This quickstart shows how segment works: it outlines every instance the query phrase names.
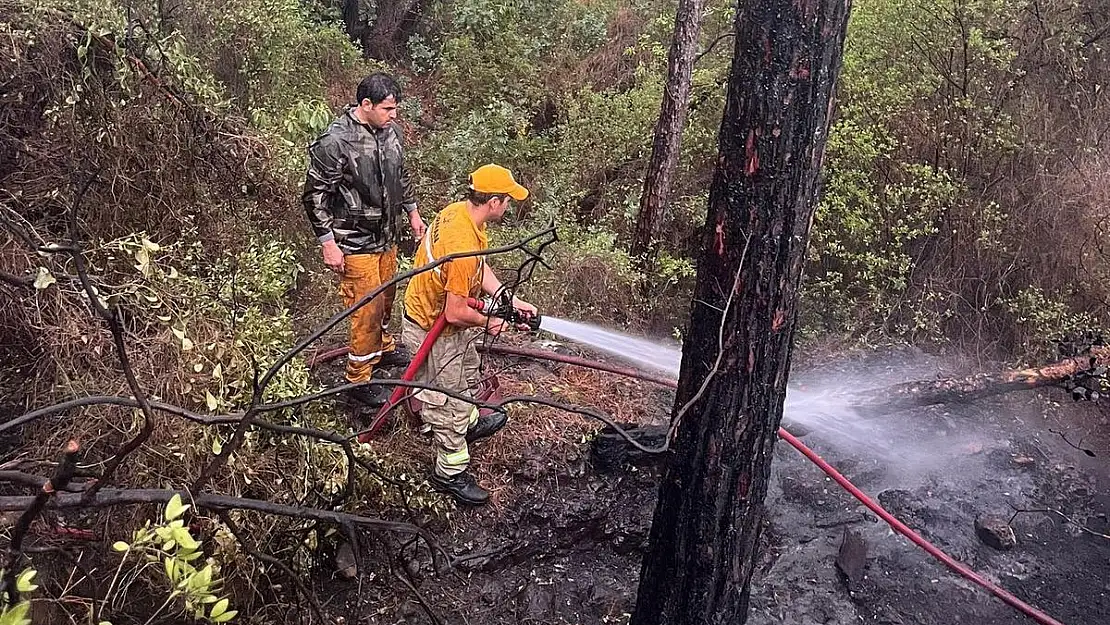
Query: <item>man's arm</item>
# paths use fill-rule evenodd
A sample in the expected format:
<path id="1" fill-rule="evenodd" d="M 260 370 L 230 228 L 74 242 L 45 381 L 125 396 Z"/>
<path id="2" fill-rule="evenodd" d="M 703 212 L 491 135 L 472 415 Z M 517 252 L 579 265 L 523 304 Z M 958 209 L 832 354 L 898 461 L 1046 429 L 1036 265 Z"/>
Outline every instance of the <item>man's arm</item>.
<path id="1" fill-rule="evenodd" d="M 341 161 L 320 142 L 314 142 L 309 149 L 309 164 L 302 196 L 302 203 L 315 235 L 322 245 L 324 260 L 327 266 L 338 273 L 342 273 L 344 268 L 344 255 L 335 242 L 332 227 L 334 218 L 331 212 L 331 200 L 342 177 Z"/>
<path id="2" fill-rule="evenodd" d="M 489 334 L 496 335 L 500 333 L 506 322 L 501 319 L 489 317 L 470 307 L 467 303 L 467 298 L 447 291 L 444 314 L 449 324 L 461 327 L 484 327 Z"/>
<path id="3" fill-rule="evenodd" d="M 443 313 L 448 323 L 460 327 L 484 327 L 489 334 L 499 334 L 504 325 L 503 320 L 490 317 L 470 307 L 467 301 L 471 286 L 471 281 L 477 269 L 478 258 L 464 258 L 450 261 L 441 266 L 446 299 Z M 468 251 L 464 249 L 444 249 L 444 254 Z"/>

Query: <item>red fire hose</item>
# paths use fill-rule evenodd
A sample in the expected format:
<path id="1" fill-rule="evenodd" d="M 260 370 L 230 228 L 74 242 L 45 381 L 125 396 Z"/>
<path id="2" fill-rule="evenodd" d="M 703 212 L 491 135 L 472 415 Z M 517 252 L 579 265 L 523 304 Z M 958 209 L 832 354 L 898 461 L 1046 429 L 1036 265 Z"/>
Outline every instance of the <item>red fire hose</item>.
<path id="1" fill-rule="evenodd" d="M 400 378 L 404 381 L 412 381 L 430 352 L 434 343 L 447 325 L 446 315 L 441 314 L 436 320 Z M 358 439 L 359 443 L 366 443 L 370 441 L 375 433 L 383 426 L 391 410 L 400 403 L 404 396 L 407 389 L 402 386 L 396 386 L 392 392 L 388 400 L 378 411 L 366 431 L 359 435 Z M 337 357 L 349 349 L 343 348 L 338 350 L 331 350 L 313 359 L 309 366 L 321 361 L 323 356 Z"/>
<path id="2" fill-rule="evenodd" d="M 447 319 L 445 314 L 440 314 L 429 330 L 413 358 L 401 376 L 402 381 L 413 381 L 420 368 L 426 359 L 436 341 L 447 325 Z M 358 436 L 358 443 L 368 443 L 374 435 L 385 423 L 390 413 L 404 398 L 406 391 L 406 387 L 396 386 L 388 399 L 375 415 L 368 428 Z M 308 365 L 310 367 L 319 362 L 337 357 L 348 352 L 350 348 L 342 348 L 328 351 L 309 360 Z M 474 298 L 468 298 L 467 305 L 476 310 L 482 310 L 482 303 Z"/>
<path id="3" fill-rule="evenodd" d="M 1013 607 L 1042 625 L 1064 625 L 1058 621 L 988 580 L 942 551 L 884 509 L 827 462 L 792 434 L 780 427 L 777 435 L 799 451 L 854 497 L 894 529 L 958 574 L 987 590 L 1007 604 Z M 652 375 L 638 370 L 625 368 L 577 357 L 564 355 L 542 350 L 496 345 L 484 349 L 490 353 L 519 356 L 552 361 L 586 367 L 644 380 L 677 389 L 677 381 Z M 323 353 L 310 360 L 309 366 L 346 353 L 346 348 L 338 348 Z M 384 420 L 384 415 L 389 411 L 385 407 L 376 419 Z M 400 398 L 399 391 L 404 392 L 401 387 L 393 392 Z M 385 405 L 391 409 L 394 397 Z M 425 343 L 430 350 L 430 344 L 426 339 Z M 420 351 L 425 351 L 423 343 Z"/>

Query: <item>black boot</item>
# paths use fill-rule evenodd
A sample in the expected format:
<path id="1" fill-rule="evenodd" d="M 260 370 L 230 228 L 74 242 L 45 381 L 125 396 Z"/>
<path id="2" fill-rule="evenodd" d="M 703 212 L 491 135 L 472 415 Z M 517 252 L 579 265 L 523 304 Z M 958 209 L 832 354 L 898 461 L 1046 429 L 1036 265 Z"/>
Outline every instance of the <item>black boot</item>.
<path id="1" fill-rule="evenodd" d="M 468 444 L 491 436 L 496 433 L 506 425 L 508 418 L 504 411 L 495 411 L 494 412 L 480 416 L 474 425 L 468 429 L 465 437 Z"/>
<path id="2" fill-rule="evenodd" d="M 380 386 L 361 386 L 346 392 L 348 398 L 356 409 L 362 408 L 377 409 L 384 405 L 389 398 L 390 392 L 388 388 Z"/>
<path id="3" fill-rule="evenodd" d="M 406 367 L 411 363 L 412 355 L 406 348 L 398 344 L 394 350 L 383 354 L 376 366 L 385 368 L 394 367 Z"/>
<path id="4" fill-rule="evenodd" d="M 442 477 L 433 470 L 429 477 L 429 482 L 435 490 L 453 495 L 460 503 L 471 505 L 481 505 L 487 503 L 490 495 L 488 491 L 478 485 L 474 477 L 465 471 L 451 477 Z"/>

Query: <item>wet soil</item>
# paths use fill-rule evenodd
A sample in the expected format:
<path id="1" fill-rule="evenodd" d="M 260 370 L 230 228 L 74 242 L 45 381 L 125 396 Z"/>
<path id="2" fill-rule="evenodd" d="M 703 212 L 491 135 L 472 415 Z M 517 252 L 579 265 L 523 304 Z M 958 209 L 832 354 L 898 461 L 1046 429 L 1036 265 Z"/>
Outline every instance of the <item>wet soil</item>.
<path id="1" fill-rule="evenodd" d="M 1104 406 L 1071 403 L 1062 392 L 1014 393 L 968 405 L 921 408 L 883 417 L 865 445 L 851 445 L 814 427 L 802 439 L 887 509 L 958 560 L 1067 625 L 1110 624 L 1110 537 L 1110 502 L 1110 411 Z M 544 456 L 544 446 L 537 443 L 512 463 L 513 496 L 493 509 L 459 509 L 448 523 L 435 527 L 454 560 L 453 573 L 436 573 L 427 552 L 411 548 L 396 577 L 354 587 L 355 581 L 332 581 L 329 611 L 347 614 L 361 596 L 363 623 L 432 623 L 431 611 L 440 622 L 485 625 L 516 623 L 580 624 L 625 623 L 632 611 L 641 561 L 648 538 L 659 474 L 658 460 L 620 452 L 621 446 L 583 444 L 582 462 L 563 463 Z M 776 445 L 760 560 L 752 585 L 749 623 L 831 624 L 868 623 L 903 625 L 965 622 L 986 625 L 1012 625 L 1032 621 L 950 570 L 894 532 L 787 444 Z M 923 361 L 938 375 L 960 375 L 958 368 L 911 349 L 835 362 L 794 376 L 796 383 L 818 385 L 849 374 L 877 386 L 922 375 Z M 987 513 L 1009 520 L 1018 541 L 1008 552 L 992 549 L 976 537 L 975 519 Z M 661 394 L 658 413 L 641 415 L 641 423 L 661 423 L 669 410 L 668 393 L 645 384 L 642 393 Z M 841 561 L 847 576 L 835 564 L 847 534 L 851 547 Z M 415 593 L 399 580 L 411 580 Z M 482 448 L 473 455 L 481 463 Z"/>

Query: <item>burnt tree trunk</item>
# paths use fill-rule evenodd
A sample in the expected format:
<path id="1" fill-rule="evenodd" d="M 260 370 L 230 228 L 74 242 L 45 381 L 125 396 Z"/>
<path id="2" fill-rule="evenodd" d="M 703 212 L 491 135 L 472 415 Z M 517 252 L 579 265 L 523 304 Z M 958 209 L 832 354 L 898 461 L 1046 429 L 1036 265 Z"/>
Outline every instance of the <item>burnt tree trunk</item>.
<path id="1" fill-rule="evenodd" d="M 706 0 L 679 0 L 668 64 L 668 70 L 659 117 L 655 126 L 652 153 L 642 192 L 635 232 L 630 251 L 634 255 L 647 254 L 649 259 L 655 255 L 656 247 L 655 240 L 669 200 L 673 175 L 680 155 L 681 139 L 689 104 L 693 66 L 697 50 L 702 15 Z"/>
<path id="2" fill-rule="evenodd" d="M 814 211 L 835 83 L 839 70 L 851 0 L 751 0 L 741 4 L 736 17 L 736 43 L 719 143 L 720 153 L 709 199 L 705 245 L 699 261 L 689 336 L 685 339 L 675 418 L 681 418 L 655 512 L 649 550 L 644 560 L 633 625 L 737 624 L 746 621 L 751 577 L 759 541 L 772 448 L 782 414 L 796 314 L 797 291 Z M 684 415 L 679 408 L 692 400 Z"/>

